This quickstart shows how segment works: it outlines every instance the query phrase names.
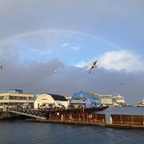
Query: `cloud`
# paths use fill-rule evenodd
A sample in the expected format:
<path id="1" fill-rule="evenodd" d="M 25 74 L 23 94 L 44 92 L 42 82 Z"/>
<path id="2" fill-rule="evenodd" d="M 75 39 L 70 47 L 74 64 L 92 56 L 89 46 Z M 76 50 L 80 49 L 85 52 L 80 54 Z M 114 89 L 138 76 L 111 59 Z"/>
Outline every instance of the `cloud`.
<path id="1" fill-rule="evenodd" d="M 71 44 L 67 43 L 64 43 L 63 42 L 62 47 L 67 47 Z"/>
<path id="2" fill-rule="evenodd" d="M 49 92 L 63 94 L 67 96 L 71 96 L 73 92 L 81 90 L 105 94 L 121 94 L 130 100 L 133 99 L 141 100 L 143 96 L 144 75 L 143 73 L 144 69 L 143 60 L 136 54 L 129 51 L 138 52 L 142 56 L 144 52 L 143 47 L 144 31 L 143 27 L 144 19 L 142 19 L 144 11 L 144 1 L 140 0 L 140 1 L 131 0 L 125 1 L 118 1 L 110 0 L 106 2 L 94 0 L 90 2 L 80 0 L 78 1 L 69 1 L 63 0 L 59 1 L 55 0 L 43 0 L 43 2 L 33 0 L 29 1 L 27 0 L 23 1 L 15 0 L 11 1 L 5 0 L 0 0 L 0 17 L 1 21 L 0 26 L 0 40 L 4 40 L 8 37 L 16 37 L 24 33 L 28 33 L 31 31 L 36 31 L 48 29 L 59 29 L 83 32 L 102 39 L 103 45 L 95 39 L 95 43 L 90 40 L 92 38 L 85 37 L 84 39 L 79 36 L 76 37 L 72 34 L 67 35 L 59 33 L 54 34 L 50 32 L 48 36 L 39 33 L 35 36 L 32 34 L 26 38 L 19 37 L 18 40 L 13 40 L 12 44 L 7 44 L 3 46 L 0 41 L 0 64 L 3 64 L 4 70 L 0 72 L 0 84 L 1 90 L 5 90 L 13 88 L 18 88 L 22 89 L 26 92 L 34 93 L 38 92 Z M 96 59 L 98 60 L 97 67 L 90 75 L 87 71 Z M 127 47 L 127 51 L 120 50 L 120 47 Z M 113 44 L 110 43 L 114 43 L 119 46 L 118 48 Z M 141 71 L 135 75 L 134 75 L 136 71 Z M 104 42 L 109 43 L 109 45 L 105 45 Z M 119 85 L 122 81 L 123 86 Z M 76 38 L 73 40 L 73 36 Z M 56 57 L 59 60 L 55 60 Z M 69 66 L 76 64 L 75 66 Z"/>
<path id="3" fill-rule="evenodd" d="M 122 51 L 113 51 L 107 52 L 102 55 L 98 58 L 98 68 L 103 68 L 107 70 L 114 70 L 119 71 L 123 70 L 127 72 L 133 72 L 140 71 L 144 71 L 144 61 L 141 60 L 139 56 L 137 56 L 137 55 L 125 50 L 120 50 Z M 91 66 L 95 59 L 94 59 L 90 61 L 85 62 L 83 61 L 82 61 L 79 63 L 75 65 L 75 66 L 79 68 L 83 68 L 85 67 L 87 69 Z"/>
<path id="4" fill-rule="evenodd" d="M 39 49 L 35 49 L 37 48 L 33 49 L 34 48 L 30 49 L 31 52 L 36 53 L 39 55 L 48 55 L 50 54 L 55 50 L 50 48 L 45 50 Z"/>
<path id="5" fill-rule="evenodd" d="M 144 76 L 143 72 L 139 73 L 136 75 L 132 73 L 127 73 L 124 71 L 108 71 L 100 66 L 100 64 L 98 65 L 98 69 L 94 70 L 90 75 L 88 71 L 86 71 L 86 67 L 88 68 L 92 61 L 86 64 L 85 62 L 80 62 L 83 67 L 69 66 L 65 65 L 61 60 L 55 59 L 46 62 L 46 63 L 34 61 L 26 65 L 18 65 L 14 62 L 16 57 L 9 55 L 9 59 L 14 60 L 7 63 L 3 63 L 4 69 L 0 73 L 0 79 L 1 83 L 0 84 L 1 90 L 6 90 L 15 88 L 18 89 L 22 89 L 26 93 L 43 93 L 47 92 L 60 94 L 66 96 L 72 96 L 74 92 L 77 92 L 81 90 L 86 92 L 88 91 L 101 94 L 108 94 L 115 95 L 119 94 L 125 97 L 127 102 L 132 102 L 130 101 L 136 102 L 140 101 L 143 97 Z M 120 84 L 123 83 L 123 85 Z"/>
<path id="6" fill-rule="evenodd" d="M 72 46 L 70 49 L 75 51 L 79 51 L 80 49 L 80 47 L 78 46 Z"/>
<path id="7" fill-rule="evenodd" d="M 80 44 L 79 44 L 72 46 L 71 47 L 70 43 L 63 43 L 61 47 L 64 48 L 68 48 L 73 51 L 79 51 L 80 49 Z"/>
<path id="8" fill-rule="evenodd" d="M 118 71 L 123 70 L 127 71 L 128 72 L 142 71 L 140 70 L 144 71 L 144 63 L 137 55 L 125 50 L 120 50 L 122 51 L 114 51 L 108 52 L 102 55 L 99 59 L 99 63 L 100 67 L 104 67 L 106 69 L 113 69 Z"/>
<path id="9" fill-rule="evenodd" d="M 86 68 L 86 69 L 90 66 L 91 62 L 91 61 L 86 62 L 82 61 L 74 66 L 77 66 L 75 67 L 82 68 Z"/>

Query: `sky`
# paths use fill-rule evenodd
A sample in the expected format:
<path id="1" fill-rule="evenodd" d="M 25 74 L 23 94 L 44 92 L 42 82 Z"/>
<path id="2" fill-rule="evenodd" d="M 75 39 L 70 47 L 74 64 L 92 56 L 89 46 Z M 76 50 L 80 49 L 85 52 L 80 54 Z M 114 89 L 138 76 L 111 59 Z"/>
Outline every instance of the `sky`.
<path id="1" fill-rule="evenodd" d="M 3 65 L 3 69 L 0 72 L 0 91 L 6 91 L 10 89 L 22 89 L 24 93 L 50 93 L 68 96 L 72 96 L 74 92 L 84 91 L 85 92 L 92 92 L 98 94 L 115 96 L 120 95 L 124 96 L 126 103 L 136 103 L 143 100 L 144 96 L 144 12 L 144 0 L 84 0 L 41 0 L 0 0 L 0 65 Z M 97 60 L 97 68 L 94 68 L 90 74 L 89 69 L 95 60 Z"/>

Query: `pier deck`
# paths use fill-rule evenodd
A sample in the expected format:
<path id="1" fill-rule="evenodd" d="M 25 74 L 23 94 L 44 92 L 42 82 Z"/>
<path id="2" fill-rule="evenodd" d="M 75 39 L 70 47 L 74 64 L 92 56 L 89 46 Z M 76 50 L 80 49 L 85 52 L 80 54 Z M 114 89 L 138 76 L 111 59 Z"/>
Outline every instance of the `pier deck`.
<path id="1" fill-rule="evenodd" d="M 106 106 L 104 106 L 102 107 L 85 108 L 77 108 L 61 109 L 47 109 L 43 110 L 35 109 L 12 109 L 10 108 L 6 110 L 10 113 L 13 113 L 21 115 L 28 116 L 34 118 L 44 119 L 48 119 L 49 115 L 53 114 L 54 113 L 61 113 L 59 114 L 64 113 L 85 113 L 83 112 L 88 113 L 92 113 L 96 111 L 101 111 L 109 107 Z"/>

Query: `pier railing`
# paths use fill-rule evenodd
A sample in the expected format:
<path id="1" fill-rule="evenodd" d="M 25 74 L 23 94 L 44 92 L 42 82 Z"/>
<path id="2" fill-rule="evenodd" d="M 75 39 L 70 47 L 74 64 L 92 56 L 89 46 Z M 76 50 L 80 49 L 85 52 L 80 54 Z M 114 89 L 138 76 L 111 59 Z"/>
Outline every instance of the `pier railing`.
<path id="1" fill-rule="evenodd" d="M 11 113 L 18 114 L 19 115 L 23 115 L 29 117 L 40 119 L 46 119 L 47 116 L 45 115 L 48 113 L 39 111 L 36 110 L 26 109 L 8 109 L 8 112 Z"/>
<path id="2" fill-rule="evenodd" d="M 90 120 L 88 119 L 92 119 L 92 113 L 96 111 L 101 111 L 107 108 L 108 107 L 94 107 L 92 108 L 75 108 L 63 109 L 57 108 L 59 109 L 48 109 L 44 110 L 34 109 L 29 109 L 15 108 L 11 108 L 3 109 L 6 111 L 10 113 L 19 114 L 17 115 L 22 115 L 34 118 L 40 119 L 55 120 L 59 120 L 64 121 L 62 120 L 68 121 L 74 119 L 75 119 L 75 121 L 79 120 L 78 121 L 82 120 L 84 122 Z"/>

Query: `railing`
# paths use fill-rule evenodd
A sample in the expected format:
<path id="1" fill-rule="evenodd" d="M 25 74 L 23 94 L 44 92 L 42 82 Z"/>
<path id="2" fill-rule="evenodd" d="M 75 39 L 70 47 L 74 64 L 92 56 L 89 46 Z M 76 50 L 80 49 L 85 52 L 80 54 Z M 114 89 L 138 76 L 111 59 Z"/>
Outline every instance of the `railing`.
<path id="1" fill-rule="evenodd" d="M 8 107 L 4 109 L 4 111 L 8 111 L 6 112 L 17 114 L 26 116 L 39 119 L 49 119 L 50 114 L 59 113 L 86 113 L 84 112 L 89 113 L 91 113 L 95 111 L 99 111 L 108 108 L 106 107 L 87 108 L 75 108 L 63 109 L 57 108 L 59 109 L 49 109 L 43 110 L 33 109 L 29 109 L 23 108 L 25 109 L 19 108 L 8 108 Z"/>
<path id="2" fill-rule="evenodd" d="M 26 116 L 40 119 L 46 119 L 46 112 L 36 111 L 38 110 L 24 109 L 8 109 L 8 112 L 17 114 Z"/>

